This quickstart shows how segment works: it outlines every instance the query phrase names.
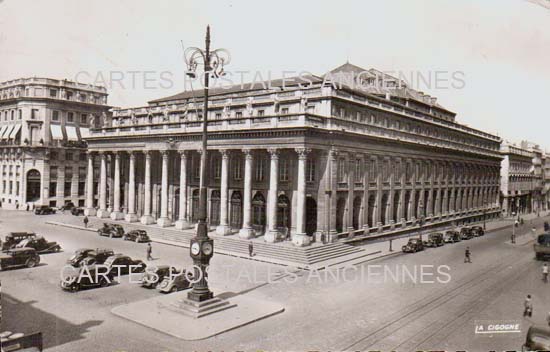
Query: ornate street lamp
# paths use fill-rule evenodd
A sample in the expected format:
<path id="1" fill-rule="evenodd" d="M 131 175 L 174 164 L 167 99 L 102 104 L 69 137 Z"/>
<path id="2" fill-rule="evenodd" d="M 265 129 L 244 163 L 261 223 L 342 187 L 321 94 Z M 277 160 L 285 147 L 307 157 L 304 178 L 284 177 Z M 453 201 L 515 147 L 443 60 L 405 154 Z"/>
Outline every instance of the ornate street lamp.
<path id="1" fill-rule="evenodd" d="M 196 78 L 197 74 L 196 71 L 199 65 L 204 65 L 204 99 L 202 141 L 201 156 L 199 202 L 198 223 L 195 237 L 190 242 L 190 255 L 194 262 L 195 282 L 193 286 L 192 291 L 188 293 L 188 299 L 197 302 L 201 302 L 213 298 L 213 293 L 208 289 L 207 270 L 210 260 L 213 255 L 213 240 L 208 237 L 207 218 L 207 179 L 208 175 L 206 163 L 207 163 L 207 130 L 209 83 L 209 77 L 216 78 L 224 75 L 224 65 L 228 63 L 230 59 L 228 51 L 224 49 L 210 50 L 210 27 L 207 26 L 205 45 L 205 50 L 195 47 L 191 47 L 185 50 L 184 55 L 188 70 L 186 74 L 191 78 Z"/>

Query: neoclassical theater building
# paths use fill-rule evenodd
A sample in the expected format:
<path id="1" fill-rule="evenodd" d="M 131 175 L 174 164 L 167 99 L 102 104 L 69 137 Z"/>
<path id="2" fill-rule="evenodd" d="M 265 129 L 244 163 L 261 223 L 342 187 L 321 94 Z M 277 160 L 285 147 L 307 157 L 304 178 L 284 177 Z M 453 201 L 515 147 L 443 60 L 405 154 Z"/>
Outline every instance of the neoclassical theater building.
<path id="1" fill-rule="evenodd" d="M 420 219 L 427 224 L 448 224 L 495 216 L 499 213 L 500 138 L 455 122 L 454 113 L 437 104 L 436 99 L 407 87 L 405 83 L 374 70 L 365 70 L 348 63 L 323 76 L 305 76 L 298 78 L 211 89 L 208 116 L 208 220 L 212 230 L 221 235 L 232 235 L 247 238 L 263 236 L 268 243 L 289 238 L 297 245 L 308 245 L 312 240 L 335 241 L 339 238 L 417 229 Z M 88 137 L 87 214 L 189 229 L 196 220 L 199 200 L 200 148 L 203 90 L 195 90 L 152 101 L 145 107 L 117 110 L 104 127 L 92 129 Z M 382 86 L 377 83 L 381 76 L 385 82 Z"/>

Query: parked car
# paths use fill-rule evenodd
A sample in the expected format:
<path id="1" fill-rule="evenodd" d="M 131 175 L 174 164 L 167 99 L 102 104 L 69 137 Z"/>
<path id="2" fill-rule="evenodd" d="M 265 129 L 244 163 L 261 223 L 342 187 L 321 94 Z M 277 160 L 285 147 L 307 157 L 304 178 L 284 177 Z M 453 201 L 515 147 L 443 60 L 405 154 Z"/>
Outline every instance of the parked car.
<path id="1" fill-rule="evenodd" d="M 531 326 L 528 330 L 526 337 L 526 341 L 522 347 L 522 351 L 550 351 L 550 329 L 540 326 Z"/>
<path id="2" fill-rule="evenodd" d="M 58 252 L 61 250 L 61 246 L 56 242 L 48 242 L 44 237 L 40 236 L 38 237 L 34 237 L 25 239 L 15 246 L 17 248 L 21 248 L 25 247 L 30 248 L 34 248 L 37 253 L 41 254 L 45 253 Z"/>
<path id="3" fill-rule="evenodd" d="M 123 237 L 124 233 L 124 229 L 121 225 L 115 224 L 104 223 L 102 228 L 101 228 L 97 230 L 99 235 L 102 236 L 107 236 L 111 238 L 116 237 Z"/>
<path id="4" fill-rule="evenodd" d="M 70 202 L 67 203 L 60 208 L 59 209 L 59 210 L 64 211 L 71 210 L 76 207 L 75 206 L 74 203 Z"/>
<path id="5" fill-rule="evenodd" d="M 192 285 L 190 281 L 186 271 L 180 272 L 177 274 L 167 275 L 157 287 L 158 290 L 163 293 L 171 293 L 190 288 Z"/>
<path id="6" fill-rule="evenodd" d="M 449 230 L 445 232 L 444 241 L 447 243 L 452 243 L 459 242 L 461 241 L 461 237 L 459 232 L 455 230 Z"/>
<path id="7" fill-rule="evenodd" d="M 84 208 L 82 207 L 73 207 L 71 210 L 71 214 L 75 216 L 84 215 Z"/>
<path id="8" fill-rule="evenodd" d="M 25 266 L 31 268 L 35 266 L 40 263 L 40 257 L 33 248 L 16 248 L 8 250 L 4 252 L 0 253 L 0 270 L 3 270 L 14 267 L 21 267 Z"/>
<path id="9" fill-rule="evenodd" d="M 113 250 L 109 249 L 100 249 L 82 248 L 77 250 L 76 250 L 74 254 L 68 259 L 67 264 L 72 265 L 70 266 L 76 267 L 80 266 L 86 260 L 87 264 L 91 261 L 86 258 L 93 258 L 97 257 L 102 264 L 106 259 L 114 254 Z"/>
<path id="10" fill-rule="evenodd" d="M 439 232 L 433 232 L 435 233 L 430 233 L 428 236 L 428 240 L 423 243 L 425 247 L 439 247 L 444 245 L 446 243 L 443 239 L 443 234 Z"/>
<path id="11" fill-rule="evenodd" d="M 133 260 L 128 256 L 118 253 L 107 258 L 103 264 L 109 268 L 109 271 L 113 271 L 116 275 L 120 272 L 121 275 L 129 274 L 130 272 L 135 273 L 141 273 L 145 271 L 146 265 L 142 260 Z"/>
<path id="12" fill-rule="evenodd" d="M 482 226 L 473 226 L 471 229 L 474 236 L 476 237 L 483 236 L 485 233 Z"/>
<path id="13" fill-rule="evenodd" d="M 550 233 L 545 233 L 547 234 L 542 234 L 538 236 L 537 237 L 537 241 L 534 245 L 534 249 L 536 256 L 536 260 L 541 260 L 545 258 L 550 256 Z"/>
<path id="14" fill-rule="evenodd" d="M 407 244 L 402 247 L 402 251 L 405 253 L 409 253 L 416 252 L 424 250 L 424 247 L 422 242 L 423 241 L 418 238 L 413 238 L 409 239 Z"/>
<path id="15" fill-rule="evenodd" d="M 38 215 L 42 215 L 55 214 L 56 212 L 56 210 L 49 206 L 44 205 L 40 206 L 37 206 L 34 211 L 35 214 Z"/>
<path id="16" fill-rule="evenodd" d="M 462 240 L 468 240 L 474 237 L 474 235 L 471 227 L 462 227 L 460 231 L 460 235 Z"/>
<path id="17" fill-rule="evenodd" d="M 160 265 L 155 267 L 148 267 L 145 272 L 142 278 L 141 285 L 142 287 L 151 288 L 155 288 L 168 276 L 172 273 L 172 276 L 180 272 L 177 269 L 171 266 L 167 265 Z"/>
<path id="18" fill-rule="evenodd" d="M 19 243 L 25 239 L 31 238 L 36 236 L 36 233 L 32 232 L 10 232 L 5 237 L 4 242 L 2 242 L 2 251 L 7 250 L 13 248 Z"/>
<path id="19" fill-rule="evenodd" d="M 92 265 L 91 266 L 81 267 L 80 269 L 70 273 L 62 279 L 60 284 L 62 289 L 70 291 L 77 291 L 83 288 L 100 287 L 106 287 L 113 283 L 115 275 L 115 272 L 106 272 L 105 268 L 100 268 L 98 272 L 98 266 Z"/>
<path id="20" fill-rule="evenodd" d="M 148 236 L 146 231 L 144 230 L 132 230 L 123 235 L 123 240 L 126 240 L 138 242 L 150 242 L 150 238 Z"/>

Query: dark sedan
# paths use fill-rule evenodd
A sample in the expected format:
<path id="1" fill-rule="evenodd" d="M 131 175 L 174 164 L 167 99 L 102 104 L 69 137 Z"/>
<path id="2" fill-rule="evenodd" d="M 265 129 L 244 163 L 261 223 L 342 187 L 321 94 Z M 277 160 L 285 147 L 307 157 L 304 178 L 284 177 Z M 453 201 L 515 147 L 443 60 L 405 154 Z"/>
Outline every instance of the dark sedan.
<path id="1" fill-rule="evenodd" d="M 150 242 L 150 239 L 145 230 L 131 230 L 123 236 L 123 240 L 125 240 L 134 241 L 138 243 L 141 242 Z"/>
<path id="2" fill-rule="evenodd" d="M 131 273 L 141 273 L 145 271 L 146 265 L 142 260 L 135 260 L 126 255 L 120 254 L 116 254 L 106 259 L 103 265 L 107 266 L 108 270 L 113 272 L 117 274 L 123 275 Z"/>
<path id="3" fill-rule="evenodd" d="M 124 229 L 121 225 L 115 224 L 104 223 L 102 228 L 98 229 L 97 231 L 100 236 L 107 236 L 111 238 L 116 237 L 123 237 L 124 233 Z"/>
<path id="4" fill-rule="evenodd" d="M 16 248 L 20 248 L 24 247 L 33 248 L 35 249 L 37 253 L 41 254 L 48 253 L 57 252 L 61 251 L 61 246 L 56 242 L 48 242 L 45 238 L 40 236 L 41 237 L 35 237 L 26 239 L 17 244 Z"/>
<path id="5" fill-rule="evenodd" d="M 0 253 L 0 270 L 4 270 L 9 268 L 18 267 L 26 267 L 31 268 L 35 266 L 40 263 L 40 257 L 33 248 L 16 248 Z"/>
<path id="6" fill-rule="evenodd" d="M 35 208 L 34 213 L 37 215 L 42 215 L 55 214 L 56 212 L 56 210 L 49 206 L 43 205 Z"/>
<path id="7" fill-rule="evenodd" d="M 87 258 L 92 258 L 96 261 L 103 263 L 106 259 L 114 254 L 113 250 L 109 249 L 100 249 L 83 248 L 76 250 L 74 254 L 68 259 L 67 263 L 72 266 L 76 267 L 80 266 L 84 262 L 89 263 L 92 261 Z M 95 259 L 97 256 L 97 260 Z"/>
<path id="8" fill-rule="evenodd" d="M 409 239 L 407 244 L 402 247 L 402 251 L 405 253 L 412 253 L 424 250 L 423 241 L 417 238 L 412 238 L 410 239 Z"/>
<path id="9" fill-rule="evenodd" d="M 84 266 L 67 273 L 61 281 L 60 285 L 64 290 L 73 291 L 77 291 L 84 288 L 101 287 L 106 287 L 113 283 L 115 275 L 113 272 L 109 272 L 107 268 L 100 266 L 90 265 L 92 266 Z"/>

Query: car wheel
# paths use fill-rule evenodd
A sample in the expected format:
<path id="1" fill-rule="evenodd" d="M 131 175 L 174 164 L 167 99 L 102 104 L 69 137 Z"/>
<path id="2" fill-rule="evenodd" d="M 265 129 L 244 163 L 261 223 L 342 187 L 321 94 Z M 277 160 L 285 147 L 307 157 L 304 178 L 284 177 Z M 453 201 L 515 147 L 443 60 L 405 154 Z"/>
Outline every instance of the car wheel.
<path id="1" fill-rule="evenodd" d="M 109 283 L 106 279 L 102 278 L 99 281 L 99 286 L 101 287 L 105 287 L 109 285 Z"/>
<path id="2" fill-rule="evenodd" d="M 178 291 L 177 286 L 175 286 L 175 285 L 171 288 L 170 293 L 174 293 Z"/>
<path id="3" fill-rule="evenodd" d="M 34 268 L 32 267 L 36 266 L 36 261 L 33 259 L 29 259 L 26 264 L 27 267 L 30 268 Z"/>

